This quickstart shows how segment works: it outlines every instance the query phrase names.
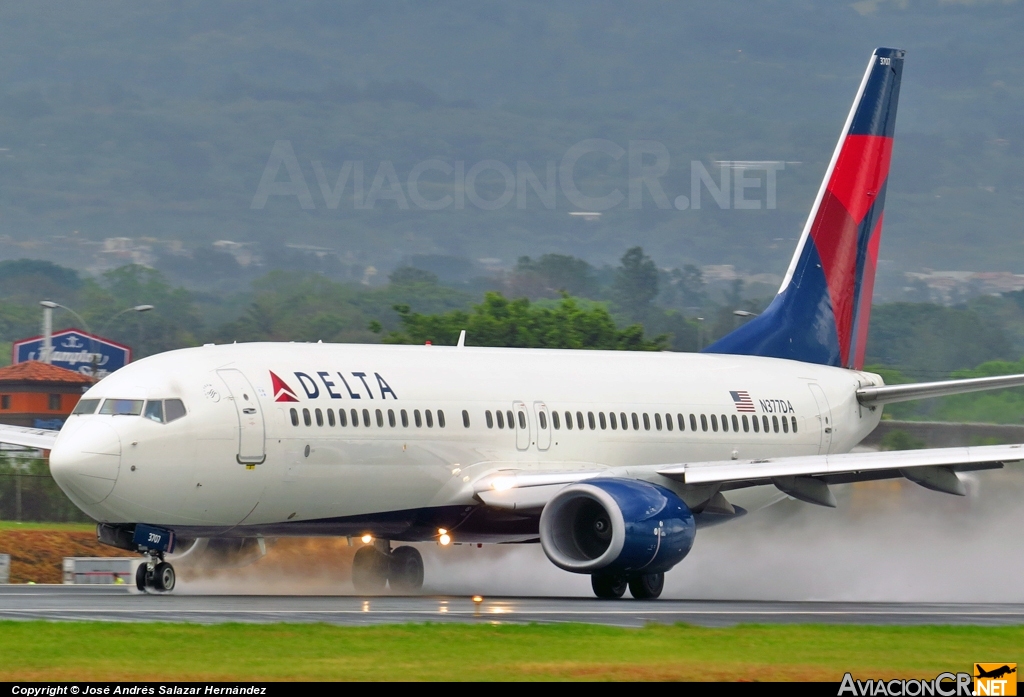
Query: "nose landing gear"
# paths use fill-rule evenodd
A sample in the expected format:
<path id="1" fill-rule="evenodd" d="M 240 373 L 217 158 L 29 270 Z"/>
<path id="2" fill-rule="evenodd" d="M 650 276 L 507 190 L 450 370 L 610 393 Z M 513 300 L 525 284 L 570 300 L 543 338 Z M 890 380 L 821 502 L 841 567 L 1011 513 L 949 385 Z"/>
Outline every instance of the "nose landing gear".
<path id="1" fill-rule="evenodd" d="M 391 551 L 389 541 L 376 540 L 373 545 L 368 545 L 360 548 L 353 557 L 352 578 L 353 584 L 357 593 L 380 593 L 388 584 L 396 593 L 414 593 L 419 591 L 423 585 L 424 568 L 421 554 L 416 548 L 409 546 L 401 546 Z"/>
<path id="2" fill-rule="evenodd" d="M 136 585 L 139 591 L 144 592 L 152 591 L 163 592 L 169 592 L 174 589 L 176 578 L 175 570 L 171 564 L 162 560 L 162 554 L 150 554 L 148 560 L 138 566 L 136 574 Z"/>

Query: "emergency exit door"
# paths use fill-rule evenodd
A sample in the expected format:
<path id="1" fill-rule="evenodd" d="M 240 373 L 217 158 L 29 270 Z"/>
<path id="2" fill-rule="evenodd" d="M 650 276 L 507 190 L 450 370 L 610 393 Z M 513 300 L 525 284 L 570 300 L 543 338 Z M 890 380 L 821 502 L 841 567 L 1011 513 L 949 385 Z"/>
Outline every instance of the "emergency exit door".
<path id="1" fill-rule="evenodd" d="M 252 465 L 261 464 L 265 461 L 265 428 L 262 410 L 253 387 L 246 377 L 238 369 L 223 369 L 217 371 L 227 386 L 236 410 L 239 426 L 238 452 L 236 458 L 240 464 Z"/>

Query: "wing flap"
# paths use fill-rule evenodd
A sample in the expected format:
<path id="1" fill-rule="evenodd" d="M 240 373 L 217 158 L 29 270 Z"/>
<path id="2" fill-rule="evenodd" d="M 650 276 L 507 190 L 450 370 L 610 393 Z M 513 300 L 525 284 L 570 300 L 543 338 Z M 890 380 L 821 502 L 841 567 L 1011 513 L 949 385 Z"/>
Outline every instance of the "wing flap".
<path id="1" fill-rule="evenodd" d="M 974 469 L 980 466 L 997 466 L 1001 463 L 1024 460 L 1024 444 L 839 454 L 772 458 L 758 460 L 697 462 L 662 466 L 657 469 L 658 474 L 689 484 L 736 482 L 746 480 L 767 480 L 788 477 L 839 475 L 877 471 L 881 474 L 886 470 L 908 470 L 925 467 L 968 467 Z"/>

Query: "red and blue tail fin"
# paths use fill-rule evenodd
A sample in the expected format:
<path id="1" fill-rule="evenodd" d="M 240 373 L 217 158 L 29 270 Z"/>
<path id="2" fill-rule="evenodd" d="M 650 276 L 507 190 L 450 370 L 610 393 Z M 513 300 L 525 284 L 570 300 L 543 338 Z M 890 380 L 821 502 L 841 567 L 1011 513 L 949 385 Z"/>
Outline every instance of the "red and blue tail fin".
<path id="1" fill-rule="evenodd" d="M 779 293 L 763 313 L 707 348 L 705 352 L 766 356 L 859 369 L 863 366 L 898 100 L 905 50 L 878 48 L 874 52 Z"/>

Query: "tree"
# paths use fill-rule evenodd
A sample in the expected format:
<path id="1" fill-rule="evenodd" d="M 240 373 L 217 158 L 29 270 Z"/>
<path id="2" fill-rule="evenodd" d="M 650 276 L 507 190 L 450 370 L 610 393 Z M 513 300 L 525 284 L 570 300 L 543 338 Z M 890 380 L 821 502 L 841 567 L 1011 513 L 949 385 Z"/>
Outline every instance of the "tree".
<path id="1" fill-rule="evenodd" d="M 466 330 L 468 345 L 531 348 L 605 349 L 618 350 L 662 350 L 666 344 L 666 337 L 644 338 L 642 326 L 633 325 L 621 330 L 617 328 L 610 314 L 603 306 L 594 304 L 587 310 L 574 298 L 566 296 L 553 308 L 535 305 L 525 298 L 510 300 L 498 293 L 488 292 L 483 303 L 475 306 L 470 314 L 459 310 L 433 315 L 413 313 L 407 305 L 399 305 L 394 308 L 399 313 L 403 331 L 391 333 L 384 339 L 385 343 L 404 344 L 422 344 L 428 341 L 438 344 L 455 344 L 462 330 Z"/>
<path id="2" fill-rule="evenodd" d="M 630 249 L 623 255 L 620 267 L 617 271 L 613 287 L 613 297 L 618 308 L 631 322 L 641 322 L 647 317 L 654 299 L 658 294 L 658 270 L 653 261 L 644 254 L 642 247 L 637 246 Z"/>
<path id="3" fill-rule="evenodd" d="M 563 292 L 571 296 L 596 297 L 598 289 L 593 267 L 584 260 L 569 255 L 553 254 L 546 254 L 535 260 L 527 256 L 520 257 L 509 281 L 509 289 L 513 297 L 559 297 Z"/>

